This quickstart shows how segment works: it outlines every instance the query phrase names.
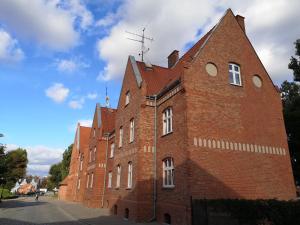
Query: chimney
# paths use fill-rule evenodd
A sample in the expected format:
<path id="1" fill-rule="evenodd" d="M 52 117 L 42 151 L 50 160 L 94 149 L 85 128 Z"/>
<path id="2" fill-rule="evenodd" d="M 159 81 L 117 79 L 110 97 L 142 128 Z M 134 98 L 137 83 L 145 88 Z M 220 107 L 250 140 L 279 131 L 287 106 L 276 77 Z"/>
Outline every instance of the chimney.
<path id="1" fill-rule="evenodd" d="M 236 19 L 243 31 L 245 32 L 245 21 L 244 23 L 245 17 L 238 15 L 236 15 Z"/>
<path id="2" fill-rule="evenodd" d="M 174 50 L 168 57 L 168 68 L 170 68 L 174 66 L 179 59 L 179 52 L 178 50 Z"/>

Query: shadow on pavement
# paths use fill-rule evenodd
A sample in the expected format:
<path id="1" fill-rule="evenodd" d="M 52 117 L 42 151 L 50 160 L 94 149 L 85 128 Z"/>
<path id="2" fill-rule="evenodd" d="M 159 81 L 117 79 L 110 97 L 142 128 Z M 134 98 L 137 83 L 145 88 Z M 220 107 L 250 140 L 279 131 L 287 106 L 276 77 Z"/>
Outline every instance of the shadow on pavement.
<path id="1" fill-rule="evenodd" d="M 3 225 L 53 225 L 78 225 L 76 224 L 85 225 L 142 225 L 142 223 L 135 223 L 131 221 L 123 220 L 115 216 L 101 216 L 99 217 L 86 219 L 82 219 L 71 221 L 62 221 L 50 223 L 44 223 L 46 222 L 40 223 L 32 223 L 30 222 L 17 220 L 4 218 L 0 218 L 0 224 Z M 157 223 L 148 223 L 146 224 L 153 225 L 157 225 Z"/>
<path id="2" fill-rule="evenodd" d="M 32 206 L 36 206 L 46 204 L 46 202 L 40 201 L 35 201 L 31 202 L 25 201 L 14 200 L 10 200 L 8 201 L 4 201 L 1 203 L 0 204 L 0 208 L 3 209 L 14 208 L 18 208 Z"/>

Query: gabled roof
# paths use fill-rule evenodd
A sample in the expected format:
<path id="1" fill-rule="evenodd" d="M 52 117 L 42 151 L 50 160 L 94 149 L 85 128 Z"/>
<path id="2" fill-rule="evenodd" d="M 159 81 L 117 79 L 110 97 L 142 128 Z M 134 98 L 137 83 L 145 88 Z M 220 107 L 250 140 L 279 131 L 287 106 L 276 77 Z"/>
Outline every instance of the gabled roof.
<path id="1" fill-rule="evenodd" d="M 138 67 L 142 77 L 146 84 L 147 90 L 147 95 L 152 95 L 156 94 L 171 82 L 175 79 L 179 77 L 180 75 L 178 71 L 163 67 L 155 65 L 152 65 L 151 69 L 147 68 L 147 67 L 144 62 L 137 62 Z"/>
<path id="2" fill-rule="evenodd" d="M 191 62 L 195 56 L 199 51 L 205 44 L 217 26 L 217 24 L 208 32 L 197 42 L 179 59 L 175 66 L 171 68 L 164 67 L 156 65 L 151 65 L 151 68 L 147 67 L 145 63 L 138 61 L 133 61 L 137 66 L 143 81 L 146 83 L 147 95 L 153 95 L 158 94 L 168 86 L 176 80 L 179 80 L 182 73 L 181 72 L 185 62 Z M 227 10 L 225 14 L 229 11 Z M 222 20 L 223 16 L 221 19 Z"/>
<path id="3" fill-rule="evenodd" d="M 91 128 L 90 127 L 86 127 L 82 126 L 79 125 L 79 139 L 80 137 L 79 143 L 80 149 L 81 149 L 88 145 L 90 132 L 91 132 Z"/>
<path id="4" fill-rule="evenodd" d="M 103 134 L 105 133 L 109 133 L 113 131 L 114 129 L 115 121 L 116 109 L 109 108 L 105 107 L 101 107 L 101 116 L 102 126 Z"/>

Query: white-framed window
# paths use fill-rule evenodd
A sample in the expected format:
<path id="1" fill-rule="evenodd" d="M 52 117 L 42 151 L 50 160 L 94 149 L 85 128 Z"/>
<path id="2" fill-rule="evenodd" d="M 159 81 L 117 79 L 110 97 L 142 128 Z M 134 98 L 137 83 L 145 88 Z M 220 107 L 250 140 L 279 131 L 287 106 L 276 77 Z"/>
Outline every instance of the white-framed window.
<path id="1" fill-rule="evenodd" d="M 172 122 L 172 118 L 173 114 L 172 113 L 172 108 L 170 107 L 166 109 L 165 109 L 163 113 L 163 135 L 170 133 L 173 131 Z"/>
<path id="2" fill-rule="evenodd" d="M 132 184 L 133 172 L 133 167 L 132 162 L 128 162 L 128 179 L 127 186 L 128 188 L 132 188 Z"/>
<path id="3" fill-rule="evenodd" d="M 83 159 L 84 158 L 80 157 L 80 171 L 82 171 L 83 167 Z"/>
<path id="4" fill-rule="evenodd" d="M 93 186 L 94 178 L 94 173 L 91 173 L 91 177 L 90 188 L 94 187 Z"/>
<path id="5" fill-rule="evenodd" d="M 133 142 L 134 140 L 134 119 L 131 119 L 130 122 L 130 131 L 129 140 L 130 138 L 129 142 Z"/>
<path id="6" fill-rule="evenodd" d="M 96 159 L 96 154 L 97 148 L 95 146 L 94 148 L 93 161 L 97 160 Z"/>
<path id="7" fill-rule="evenodd" d="M 129 104 L 130 100 L 130 92 L 128 91 L 126 92 L 125 101 L 125 106 Z"/>
<path id="8" fill-rule="evenodd" d="M 119 130 L 119 147 L 122 147 L 123 135 L 123 127 L 121 126 Z"/>
<path id="9" fill-rule="evenodd" d="M 108 174 L 108 188 L 111 188 L 112 186 L 112 174 L 111 170 Z"/>
<path id="10" fill-rule="evenodd" d="M 89 162 L 93 161 L 92 160 L 92 150 L 90 148 L 89 153 Z"/>
<path id="11" fill-rule="evenodd" d="M 93 137 L 97 136 L 96 135 L 96 129 L 94 127 L 93 132 Z"/>
<path id="12" fill-rule="evenodd" d="M 113 158 L 114 156 L 115 145 L 113 142 L 110 147 L 110 158 Z"/>
<path id="13" fill-rule="evenodd" d="M 89 173 L 87 176 L 87 179 L 86 188 L 90 187 L 89 186 Z"/>
<path id="14" fill-rule="evenodd" d="M 241 86 L 242 86 L 241 77 L 240 66 L 236 64 L 232 63 L 229 63 L 229 80 L 230 84 Z"/>
<path id="15" fill-rule="evenodd" d="M 80 178 L 78 180 L 77 187 L 78 191 L 80 189 L 81 179 Z"/>
<path id="16" fill-rule="evenodd" d="M 118 164 L 117 169 L 116 184 L 116 188 L 119 188 L 120 187 L 121 175 L 121 166 L 119 165 Z"/>
<path id="17" fill-rule="evenodd" d="M 174 179 L 174 165 L 173 158 L 165 158 L 167 159 L 163 160 L 163 187 L 173 187 L 175 186 Z"/>

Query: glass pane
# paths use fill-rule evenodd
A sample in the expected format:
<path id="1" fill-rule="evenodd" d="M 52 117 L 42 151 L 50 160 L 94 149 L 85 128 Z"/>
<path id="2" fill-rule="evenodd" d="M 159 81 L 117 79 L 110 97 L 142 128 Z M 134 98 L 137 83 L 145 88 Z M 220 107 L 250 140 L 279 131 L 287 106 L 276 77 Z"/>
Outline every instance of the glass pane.
<path id="1" fill-rule="evenodd" d="M 172 176 L 170 177 L 172 177 L 171 182 L 172 185 L 174 185 L 174 170 L 170 171 L 172 172 Z"/>
<path id="2" fill-rule="evenodd" d="M 236 84 L 240 85 L 240 79 L 239 74 L 235 74 L 235 76 Z"/>
<path id="3" fill-rule="evenodd" d="M 167 171 L 165 169 L 164 174 L 164 183 L 166 186 L 167 182 Z"/>
<path id="4" fill-rule="evenodd" d="M 229 72 L 229 79 L 230 83 L 234 83 L 233 74 L 232 72 Z"/>
<path id="5" fill-rule="evenodd" d="M 232 70 L 232 66 L 233 65 L 229 64 L 229 70 Z"/>
<path id="6" fill-rule="evenodd" d="M 238 66 L 234 66 L 234 70 L 238 72 L 239 71 L 239 67 Z"/>
<path id="7" fill-rule="evenodd" d="M 168 185 L 171 185 L 171 174 L 169 170 L 168 173 Z"/>

